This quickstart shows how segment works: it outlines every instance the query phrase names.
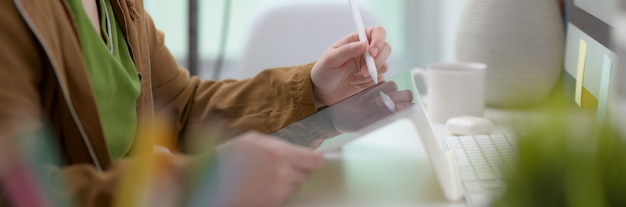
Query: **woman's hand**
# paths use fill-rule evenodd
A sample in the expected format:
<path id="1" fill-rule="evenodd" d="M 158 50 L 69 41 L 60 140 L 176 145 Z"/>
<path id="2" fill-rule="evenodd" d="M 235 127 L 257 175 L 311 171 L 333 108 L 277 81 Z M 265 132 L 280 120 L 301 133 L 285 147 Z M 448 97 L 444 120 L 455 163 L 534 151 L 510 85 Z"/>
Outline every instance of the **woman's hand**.
<path id="1" fill-rule="evenodd" d="M 321 105 L 331 105 L 370 86 L 375 85 L 370 76 L 363 56 L 365 52 L 369 52 L 374 58 L 377 67 L 379 83 L 384 80 L 384 75 L 388 70 L 388 66 L 386 62 L 391 52 L 391 47 L 386 41 L 386 30 L 382 27 L 377 27 L 367 28 L 366 32 L 370 41 L 369 43 L 364 42 L 359 40 L 357 33 L 353 33 L 344 37 L 325 51 L 314 66 L 311 75 L 314 87 L 314 94 L 317 102 Z"/>
<path id="2" fill-rule="evenodd" d="M 299 191 L 300 185 L 308 179 L 313 171 L 321 169 L 325 163 L 322 155 L 315 152 L 311 149 L 293 145 L 282 140 L 258 133 L 250 132 L 217 147 L 218 169 L 218 191 L 213 204 L 217 206 L 280 206 L 285 199 Z"/>

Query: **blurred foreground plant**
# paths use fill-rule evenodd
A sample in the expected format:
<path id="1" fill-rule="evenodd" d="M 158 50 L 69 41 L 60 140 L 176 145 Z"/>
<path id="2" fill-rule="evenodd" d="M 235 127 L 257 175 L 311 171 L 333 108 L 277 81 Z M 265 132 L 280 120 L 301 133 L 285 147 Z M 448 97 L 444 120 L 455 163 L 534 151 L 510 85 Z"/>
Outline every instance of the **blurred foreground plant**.
<path id="1" fill-rule="evenodd" d="M 518 140 L 518 155 L 516 165 L 511 169 L 505 169 L 507 190 L 499 200 L 495 202 L 493 206 L 572 206 L 577 207 L 626 206 L 626 142 L 620 135 L 615 127 L 597 125 L 592 116 L 570 110 L 556 107 L 542 115 L 540 119 L 526 122 Z"/>

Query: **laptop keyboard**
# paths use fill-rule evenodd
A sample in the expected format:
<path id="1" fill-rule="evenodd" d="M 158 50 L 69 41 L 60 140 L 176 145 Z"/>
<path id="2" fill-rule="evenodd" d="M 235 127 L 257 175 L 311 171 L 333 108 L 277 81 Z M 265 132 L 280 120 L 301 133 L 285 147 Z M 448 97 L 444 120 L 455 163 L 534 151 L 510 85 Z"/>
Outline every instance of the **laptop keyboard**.
<path id="1" fill-rule="evenodd" d="M 510 168 L 513 164 L 513 158 L 517 152 L 515 146 L 515 135 L 511 134 L 496 134 L 492 135 L 456 136 L 450 136 L 445 138 L 445 144 L 448 150 L 454 150 L 456 155 L 461 180 L 464 186 L 466 203 L 470 206 L 489 206 L 495 197 L 501 195 L 504 191 L 505 186 L 501 172 L 501 168 Z"/>

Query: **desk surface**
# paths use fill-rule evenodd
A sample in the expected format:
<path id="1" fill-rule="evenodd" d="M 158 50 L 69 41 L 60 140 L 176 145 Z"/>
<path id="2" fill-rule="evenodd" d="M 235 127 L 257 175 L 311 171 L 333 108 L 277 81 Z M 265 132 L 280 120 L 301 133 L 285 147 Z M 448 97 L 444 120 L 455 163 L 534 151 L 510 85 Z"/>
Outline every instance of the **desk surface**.
<path id="1" fill-rule="evenodd" d="M 324 169 L 313 174 L 310 180 L 303 185 L 299 193 L 287 200 L 284 206 L 465 206 L 464 202 L 450 202 L 446 200 L 438 184 L 421 140 L 414 125 L 407 120 L 400 119 L 365 135 L 345 145 L 341 150 L 325 154 L 326 165 Z M 501 133 L 504 129 L 505 112 L 491 109 L 486 111 L 485 116 L 493 120 L 497 127 L 495 133 Z M 450 134 L 443 123 L 431 123 L 434 132 L 439 139 L 449 136 Z M 399 89 L 414 89 L 409 77 L 401 76 L 391 79 L 397 83 Z"/>
<path id="2" fill-rule="evenodd" d="M 344 146 L 342 150 L 326 154 L 326 168 L 312 176 L 311 180 L 304 184 L 300 192 L 295 196 L 288 200 L 286 206 L 414 206 L 418 204 L 433 206 L 463 206 L 463 203 L 449 203 L 441 192 L 425 151 L 416 130 L 408 120 L 399 120 L 370 133 Z"/>

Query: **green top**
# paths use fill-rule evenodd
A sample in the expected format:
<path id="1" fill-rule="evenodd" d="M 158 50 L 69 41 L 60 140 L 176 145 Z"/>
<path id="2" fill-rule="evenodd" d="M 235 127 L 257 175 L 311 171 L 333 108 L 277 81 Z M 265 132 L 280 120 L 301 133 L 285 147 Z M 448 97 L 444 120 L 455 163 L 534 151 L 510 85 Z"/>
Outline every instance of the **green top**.
<path id="1" fill-rule="evenodd" d="M 136 103 L 141 91 L 139 78 L 122 30 L 115 20 L 114 14 L 109 0 L 103 0 L 107 5 L 102 5 L 102 0 L 98 0 L 100 11 L 102 30 L 103 35 L 98 34 L 86 13 L 80 0 L 66 0 L 73 12 L 85 61 L 92 87 L 94 91 L 98 110 L 109 152 L 113 160 L 121 159 L 129 150 L 133 142 L 137 123 Z M 109 16 L 111 33 L 110 38 L 108 34 L 106 9 Z M 109 51 L 112 43 L 113 52 Z"/>

